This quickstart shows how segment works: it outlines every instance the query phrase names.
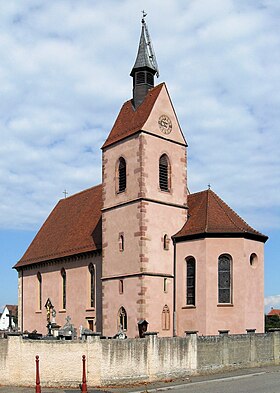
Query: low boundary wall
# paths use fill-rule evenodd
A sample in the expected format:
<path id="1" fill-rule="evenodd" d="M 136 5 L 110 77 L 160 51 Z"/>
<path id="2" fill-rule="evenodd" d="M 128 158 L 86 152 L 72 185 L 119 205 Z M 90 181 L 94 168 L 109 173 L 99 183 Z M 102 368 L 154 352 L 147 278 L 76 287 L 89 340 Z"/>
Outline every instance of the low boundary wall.
<path id="1" fill-rule="evenodd" d="M 101 386 L 153 381 L 186 376 L 193 374 L 237 367 L 261 366 L 267 364 L 280 364 L 280 331 L 266 334 L 257 334 L 198 337 L 194 334 L 186 337 L 159 338 L 155 336 L 148 336 L 144 339 L 109 340 L 91 336 L 87 341 L 68 341 L 34 340 L 24 339 L 19 336 L 11 336 L 6 339 L 0 339 L 0 385 L 20 385 L 24 386 L 35 385 L 35 356 L 40 355 L 40 376 L 42 386 L 76 386 L 81 383 L 82 369 L 82 355 L 86 355 L 87 381 L 89 386 Z"/>

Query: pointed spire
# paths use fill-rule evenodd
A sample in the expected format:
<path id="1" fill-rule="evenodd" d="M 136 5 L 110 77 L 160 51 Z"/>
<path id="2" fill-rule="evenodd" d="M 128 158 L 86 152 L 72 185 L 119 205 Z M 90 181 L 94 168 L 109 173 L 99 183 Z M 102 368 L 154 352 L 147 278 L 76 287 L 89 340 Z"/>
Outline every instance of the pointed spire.
<path id="1" fill-rule="evenodd" d="M 140 39 L 138 51 L 134 66 L 131 72 L 131 77 L 132 75 L 134 70 L 139 68 L 146 67 L 150 68 L 151 69 L 156 73 L 157 77 L 159 76 L 159 72 L 155 54 L 153 49 L 152 44 L 148 30 L 148 28 L 144 19 L 147 14 L 146 15 L 143 10 L 142 26 Z"/>
<path id="2" fill-rule="evenodd" d="M 136 109 L 141 104 L 146 96 L 148 91 L 154 86 L 154 75 L 159 76 L 159 72 L 155 54 L 153 49 L 152 44 L 146 23 L 144 18 L 148 15 L 143 11 L 141 35 L 138 50 L 136 58 L 135 63 L 130 74 L 133 78 L 133 102 Z"/>

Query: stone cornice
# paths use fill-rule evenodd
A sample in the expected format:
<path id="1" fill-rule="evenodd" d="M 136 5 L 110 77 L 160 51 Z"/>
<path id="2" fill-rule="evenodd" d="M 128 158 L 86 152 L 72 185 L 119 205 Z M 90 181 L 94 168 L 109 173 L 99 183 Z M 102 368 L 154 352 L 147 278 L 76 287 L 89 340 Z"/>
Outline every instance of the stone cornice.
<path id="1" fill-rule="evenodd" d="M 23 271 L 32 270 L 37 268 L 41 268 L 46 266 L 50 266 L 63 263 L 70 263 L 75 261 L 80 260 L 88 259 L 94 257 L 101 256 L 102 252 L 101 250 L 95 250 L 93 251 L 87 252 L 79 254 L 74 254 L 70 256 L 68 256 L 52 259 L 42 261 L 38 261 L 27 265 L 25 267 L 24 265 L 17 268 L 14 268 L 18 271 L 25 270 Z"/>
<path id="2" fill-rule="evenodd" d="M 102 277 L 101 280 L 104 281 L 120 279 L 127 278 L 139 277 L 148 276 L 157 277 L 172 278 L 173 280 L 174 276 L 175 275 L 163 273 L 147 272 L 139 272 L 137 273 L 133 273 L 108 276 Z"/>

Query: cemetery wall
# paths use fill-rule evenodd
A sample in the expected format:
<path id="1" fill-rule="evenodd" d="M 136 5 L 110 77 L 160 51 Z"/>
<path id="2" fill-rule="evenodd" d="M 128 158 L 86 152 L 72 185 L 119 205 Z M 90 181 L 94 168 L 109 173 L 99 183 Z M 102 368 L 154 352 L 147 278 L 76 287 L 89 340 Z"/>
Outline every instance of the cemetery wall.
<path id="1" fill-rule="evenodd" d="M 97 337 L 90 338 L 86 341 L 64 341 L 34 340 L 24 339 L 19 336 L 11 336 L 6 339 L 0 339 L 0 385 L 12 385 L 35 386 L 35 356 L 40 355 L 40 377 L 42 386 L 68 386 L 77 387 L 82 377 L 82 355 L 86 355 L 87 382 L 89 386 L 101 386 L 153 381 L 181 377 L 201 372 L 210 372 L 237 367 L 246 367 L 259 366 L 267 364 L 280 364 L 280 332 L 265 334 L 256 334 L 225 336 L 215 336 L 199 337 L 192 335 L 186 337 L 164 338 L 149 336 L 143 339 L 110 340 Z"/>

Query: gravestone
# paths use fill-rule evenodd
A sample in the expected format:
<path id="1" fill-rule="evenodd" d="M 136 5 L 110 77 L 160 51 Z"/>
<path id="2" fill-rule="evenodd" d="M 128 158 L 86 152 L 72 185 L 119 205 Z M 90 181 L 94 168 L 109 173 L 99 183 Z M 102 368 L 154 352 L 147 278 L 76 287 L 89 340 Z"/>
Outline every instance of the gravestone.
<path id="1" fill-rule="evenodd" d="M 73 324 L 69 321 L 71 321 L 70 315 L 66 317 L 66 322 L 64 326 L 58 330 L 58 337 L 59 339 L 70 340 L 77 338 L 77 331 Z"/>

